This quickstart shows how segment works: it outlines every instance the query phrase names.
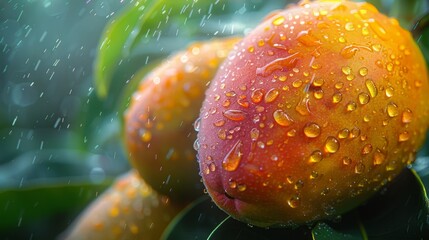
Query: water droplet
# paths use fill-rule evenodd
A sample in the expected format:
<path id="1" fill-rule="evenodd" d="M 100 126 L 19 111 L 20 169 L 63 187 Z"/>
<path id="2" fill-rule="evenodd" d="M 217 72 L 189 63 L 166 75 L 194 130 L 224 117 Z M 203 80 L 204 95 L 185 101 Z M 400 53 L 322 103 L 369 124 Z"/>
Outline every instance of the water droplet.
<path id="1" fill-rule="evenodd" d="M 351 130 L 349 137 L 351 139 L 353 139 L 359 136 L 361 131 L 360 130 L 359 128 L 355 127 L 352 129 Z"/>
<path id="2" fill-rule="evenodd" d="M 296 195 L 292 196 L 288 201 L 288 204 L 291 208 L 295 208 L 299 207 L 300 203 L 300 198 L 297 196 Z"/>
<path id="3" fill-rule="evenodd" d="M 200 117 L 196 119 L 194 123 L 194 130 L 197 132 L 199 132 L 201 123 L 201 118 Z"/>
<path id="4" fill-rule="evenodd" d="M 406 108 L 402 115 L 402 122 L 405 123 L 410 123 L 412 120 L 413 115 L 411 110 L 407 108 L 407 110 Z"/>
<path id="5" fill-rule="evenodd" d="M 307 123 L 305 127 L 304 128 L 304 134 L 309 138 L 315 138 L 319 136 L 321 131 L 321 130 L 320 126 L 315 123 Z"/>
<path id="6" fill-rule="evenodd" d="M 315 79 L 312 84 L 312 85 L 316 87 L 320 87 L 323 86 L 324 82 L 324 80 L 319 78 L 317 79 Z"/>
<path id="7" fill-rule="evenodd" d="M 392 97 L 394 93 L 394 89 L 392 87 L 388 87 L 387 89 L 386 87 L 385 93 L 388 98 Z"/>
<path id="8" fill-rule="evenodd" d="M 273 20 L 272 23 L 274 26 L 278 26 L 282 24 L 285 20 L 286 19 L 282 16 L 279 16 Z"/>
<path id="9" fill-rule="evenodd" d="M 298 182 L 297 180 L 294 186 L 294 189 L 297 190 L 301 189 L 304 185 L 304 182 L 302 180 L 298 180 Z"/>
<path id="10" fill-rule="evenodd" d="M 302 80 L 297 80 L 293 82 L 292 85 L 292 86 L 296 88 L 301 87 L 303 83 Z"/>
<path id="11" fill-rule="evenodd" d="M 222 140 L 225 140 L 227 136 L 226 135 L 226 130 L 224 129 L 220 129 L 217 134 L 218 138 Z"/>
<path id="12" fill-rule="evenodd" d="M 241 121 L 245 119 L 245 113 L 243 111 L 239 110 L 228 110 L 224 112 L 223 111 L 223 115 L 227 118 L 233 121 Z"/>
<path id="13" fill-rule="evenodd" d="M 225 124 L 225 120 L 218 120 L 214 122 L 213 125 L 217 127 L 220 127 L 224 125 Z"/>
<path id="14" fill-rule="evenodd" d="M 343 157 L 342 159 L 342 163 L 347 166 L 348 164 L 349 166 L 352 162 L 352 159 L 348 157 Z"/>
<path id="15" fill-rule="evenodd" d="M 379 52 L 381 51 L 382 45 L 380 44 L 375 44 L 371 45 L 371 47 L 374 51 Z"/>
<path id="16" fill-rule="evenodd" d="M 276 70 L 280 70 L 284 72 L 289 69 L 292 69 L 296 64 L 298 59 L 297 58 L 299 55 L 299 53 L 294 53 L 287 57 L 283 58 L 278 58 L 270 62 L 262 67 L 256 69 L 256 74 L 260 76 L 267 76 L 271 74 Z"/>
<path id="17" fill-rule="evenodd" d="M 331 136 L 326 139 L 324 148 L 326 152 L 331 153 L 336 153 L 338 150 L 340 146 L 338 140 L 334 137 Z"/>
<path id="18" fill-rule="evenodd" d="M 364 155 L 369 154 L 372 150 L 373 148 L 371 144 L 366 144 L 362 149 L 362 154 Z"/>
<path id="19" fill-rule="evenodd" d="M 246 190 L 247 188 L 247 186 L 243 184 L 239 184 L 237 187 L 238 191 L 242 192 Z"/>
<path id="20" fill-rule="evenodd" d="M 373 19 L 369 19 L 368 22 L 371 28 L 379 38 L 385 41 L 390 39 L 389 38 L 386 31 L 380 24 L 380 23 Z"/>
<path id="21" fill-rule="evenodd" d="M 398 141 L 400 142 L 404 142 L 409 140 L 410 136 L 410 135 L 407 131 L 403 131 L 405 132 L 400 133 L 398 137 Z"/>
<path id="22" fill-rule="evenodd" d="M 194 141 L 193 146 L 194 150 L 198 151 L 200 147 L 199 140 L 198 138 Z"/>
<path id="23" fill-rule="evenodd" d="M 338 138 L 340 139 L 344 139 L 348 137 L 350 132 L 347 128 L 345 128 L 341 130 L 338 132 Z"/>
<path id="24" fill-rule="evenodd" d="M 264 93 L 262 89 L 256 89 L 252 92 L 251 97 L 251 98 L 254 103 L 258 103 L 261 102 L 264 95 Z"/>
<path id="25" fill-rule="evenodd" d="M 257 141 L 258 137 L 259 139 L 259 134 L 260 134 L 259 130 L 255 128 L 252 128 L 250 132 L 251 140 L 253 141 Z"/>
<path id="26" fill-rule="evenodd" d="M 142 129 L 140 131 L 141 136 L 141 140 L 146 143 L 151 141 L 152 137 L 152 133 L 149 131 Z"/>
<path id="27" fill-rule="evenodd" d="M 280 108 L 273 113 L 274 120 L 277 121 L 275 122 L 281 126 L 290 126 L 293 122 L 292 118 L 290 118 L 288 114 L 282 110 Z"/>
<path id="28" fill-rule="evenodd" d="M 319 39 L 312 35 L 310 30 L 304 30 L 299 33 L 297 37 L 298 42 L 299 42 L 306 46 L 317 46 L 321 44 L 321 43 Z"/>
<path id="29" fill-rule="evenodd" d="M 346 107 L 346 109 L 348 112 L 352 112 L 352 111 L 356 110 L 357 106 L 355 102 L 352 101 L 348 103 Z"/>
<path id="30" fill-rule="evenodd" d="M 271 158 L 272 161 L 277 161 L 278 160 L 278 156 L 276 155 L 272 155 Z"/>
<path id="31" fill-rule="evenodd" d="M 387 112 L 389 117 L 393 117 L 398 116 L 399 112 L 398 107 L 395 103 L 389 103 L 387 106 Z"/>
<path id="32" fill-rule="evenodd" d="M 361 31 L 362 35 L 366 36 L 369 35 L 369 29 L 368 28 L 364 26 L 365 27 L 362 27 Z"/>
<path id="33" fill-rule="evenodd" d="M 367 88 L 369 92 L 371 97 L 374 98 L 376 95 L 377 97 L 378 92 L 376 87 L 374 83 L 371 79 L 367 79 L 365 82 Z"/>
<path id="34" fill-rule="evenodd" d="M 248 47 L 248 51 L 249 53 L 253 53 L 254 52 L 254 48 L 255 47 L 252 46 Z"/>
<path id="35" fill-rule="evenodd" d="M 353 44 L 349 45 L 348 45 L 343 48 L 340 53 L 343 57 L 349 59 L 355 56 L 358 50 L 359 51 L 361 49 L 368 50 L 366 51 L 372 52 L 372 49 L 366 46 L 362 46 Z"/>
<path id="36" fill-rule="evenodd" d="M 228 91 L 230 92 L 226 92 L 225 95 L 225 96 L 230 97 L 235 97 L 236 96 L 236 92 L 234 91 Z"/>
<path id="37" fill-rule="evenodd" d="M 229 180 L 229 186 L 232 190 L 233 189 L 237 188 L 237 184 L 234 180 L 230 179 Z"/>
<path id="38" fill-rule="evenodd" d="M 309 178 L 313 180 L 317 178 L 319 175 L 317 171 L 312 171 Z"/>
<path id="39" fill-rule="evenodd" d="M 380 165 L 384 163 L 385 159 L 386 156 L 382 153 L 380 149 L 377 148 L 374 154 L 373 159 L 373 164 L 376 165 Z"/>
<path id="40" fill-rule="evenodd" d="M 340 93 L 335 93 L 332 97 L 332 102 L 336 104 L 337 103 L 341 102 L 342 98 L 342 94 Z"/>
<path id="41" fill-rule="evenodd" d="M 363 67 L 359 69 L 359 74 L 364 77 L 365 76 L 368 74 L 368 69 L 365 67 Z"/>
<path id="42" fill-rule="evenodd" d="M 243 154 L 241 151 L 242 144 L 241 141 L 237 141 L 235 145 L 232 148 L 227 154 L 223 160 L 222 163 L 222 167 L 227 171 L 235 171 L 238 167 L 241 161 L 241 159 Z"/>
<path id="43" fill-rule="evenodd" d="M 389 72 L 393 71 L 394 66 L 393 63 L 387 63 L 386 68 Z"/>
<path id="44" fill-rule="evenodd" d="M 209 169 L 211 172 L 215 172 L 216 171 L 216 167 L 214 163 L 210 163 L 209 165 Z"/>
<path id="45" fill-rule="evenodd" d="M 291 129 L 291 130 L 287 132 L 287 136 L 289 137 L 293 137 L 296 136 L 296 130 L 295 129 Z"/>
<path id="46" fill-rule="evenodd" d="M 278 96 L 279 95 L 279 91 L 278 90 L 273 88 L 274 89 L 270 89 L 265 96 L 264 100 L 266 103 L 270 103 L 274 101 L 275 101 L 275 100 Z"/>
<path id="47" fill-rule="evenodd" d="M 314 163 L 320 162 L 323 158 L 322 152 L 320 150 L 316 150 L 310 155 L 309 160 L 309 162 Z"/>
<path id="48" fill-rule="evenodd" d="M 360 93 L 358 96 L 359 103 L 363 105 L 367 104 L 369 102 L 370 98 L 368 94 L 366 93 Z"/>
<path id="49" fill-rule="evenodd" d="M 351 67 L 347 66 L 343 66 L 341 69 L 341 71 L 344 73 L 342 74 L 349 75 L 353 72 L 352 71 Z"/>
<path id="50" fill-rule="evenodd" d="M 345 25 L 345 29 L 348 31 L 354 31 L 355 30 L 354 25 L 352 22 L 347 22 Z"/>
<path id="51" fill-rule="evenodd" d="M 363 173 L 365 169 L 365 165 L 363 163 L 359 162 L 360 163 L 356 164 L 355 169 L 355 173 L 357 174 L 361 174 Z"/>
<path id="52" fill-rule="evenodd" d="M 314 91 L 313 96 L 317 99 L 319 100 L 323 98 L 324 94 L 323 90 L 321 89 L 317 89 L 319 90 Z"/>
<path id="53" fill-rule="evenodd" d="M 295 109 L 300 115 L 305 116 L 306 116 L 310 114 L 309 103 L 309 99 L 307 94 L 297 105 L 295 108 Z"/>
<path id="54" fill-rule="evenodd" d="M 226 108 L 230 106 L 231 102 L 229 99 L 227 99 L 223 102 L 222 106 L 224 106 Z"/>

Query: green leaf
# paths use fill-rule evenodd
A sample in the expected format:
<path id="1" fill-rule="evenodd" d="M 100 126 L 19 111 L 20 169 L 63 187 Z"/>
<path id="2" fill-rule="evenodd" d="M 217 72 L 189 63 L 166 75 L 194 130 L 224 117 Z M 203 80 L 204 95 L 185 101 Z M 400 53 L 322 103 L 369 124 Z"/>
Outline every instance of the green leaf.
<path id="1" fill-rule="evenodd" d="M 415 18 L 422 15 L 425 11 L 425 0 L 406 0 L 408 1 L 400 0 L 395 0 L 391 6 L 390 5 L 390 9 L 389 16 L 392 17 L 396 18 L 400 23 L 402 27 L 409 29 L 412 25 L 413 23 L 416 19 Z"/>
<path id="2" fill-rule="evenodd" d="M 110 181 L 106 181 L 100 184 L 93 184 L 86 182 L 67 183 L 69 182 L 49 184 L 46 183 L 31 187 L 22 188 L 4 189 L 0 190 L 0 217 L 0 231 L 10 230 L 10 228 L 17 228 L 28 225 L 35 224 L 41 219 L 45 219 L 49 217 L 53 218 L 64 213 L 69 213 L 71 209 L 76 212 L 80 211 L 83 207 L 100 194 L 110 183 Z"/>
<path id="3" fill-rule="evenodd" d="M 94 68 L 96 90 L 99 96 L 103 98 L 107 96 L 112 76 L 117 66 L 127 49 L 126 44 L 132 36 L 132 34 L 139 22 L 145 8 L 142 2 L 146 2 L 141 0 L 136 2 L 122 13 L 121 15 L 108 24 L 99 43 L 98 54 L 95 63 L 95 70 Z"/>
<path id="4" fill-rule="evenodd" d="M 168 240 L 179 240 L 196 239 L 194 240 L 203 239 L 207 239 L 207 237 L 216 226 L 224 219 L 228 216 L 228 215 L 219 209 L 211 200 L 208 196 L 203 196 L 192 203 L 174 218 L 167 228 L 164 232 L 161 239 Z"/>
<path id="5" fill-rule="evenodd" d="M 428 202 L 425 188 L 418 174 L 413 170 L 405 169 L 389 186 L 383 189 L 366 204 L 358 209 L 359 219 L 364 227 L 369 239 L 419 239 L 429 237 L 429 228 L 427 218 L 429 213 L 428 208 Z"/>
<path id="6" fill-rule="evenodd" d="M 305 226 L 298 228 L 294 229 L 280 228 L 262 228 L 249 225 L 236 220 L 230 217 L 224 219 L 211 233 L 207 240 L 227 239 L 244 240 L 257 240 L 286 239 L 311 239 L 311 235 L 309 229 Z"/>

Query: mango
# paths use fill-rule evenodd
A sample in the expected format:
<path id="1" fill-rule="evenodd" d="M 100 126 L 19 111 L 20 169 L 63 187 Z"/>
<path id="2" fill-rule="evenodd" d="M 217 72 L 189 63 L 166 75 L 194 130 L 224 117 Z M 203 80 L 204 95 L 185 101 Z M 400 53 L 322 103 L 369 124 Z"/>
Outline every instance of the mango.
<path id="1" fill-rule="evenodd" d="M 237 45 L 220 68 L 210 85 L 198 121 L 198 156 L 201 174 L 208 193 L 219 207 L 238 220 L 261 227 L 292 227 L 338 216 L 361 204 L 393 179 L 407 166 L 413 163 L 417 151 L 424 141 L 429 122 L 429 88 L 426 64 L 420 51 L 409 32 L 401 27 L 395 19 L 385 16 L 369 3 L 347 1 L 321 0 L 302 2 L 271 14 L 242 40 Z"/>

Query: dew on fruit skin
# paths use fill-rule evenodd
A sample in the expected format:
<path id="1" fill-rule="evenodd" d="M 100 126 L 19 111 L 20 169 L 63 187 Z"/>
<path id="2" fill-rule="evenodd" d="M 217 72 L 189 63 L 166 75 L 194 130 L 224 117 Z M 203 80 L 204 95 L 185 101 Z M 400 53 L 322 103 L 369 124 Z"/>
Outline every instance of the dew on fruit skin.
<path id="1" fill-rule="evenodd" d="M 227 99 L 223 102 L 222 106 L 226 108 L 230 106 L 231 102 L 229 99 Z"/>
<path id="2" fill-rule="evenodd" d="M 382 45 L 380 44 L 375 44 L 371 45 L 371 47 L 374 51 L 379 52 L 381 51 Z"/>
<path id="3" fill-rule="evenodd" d="M 281 70 L 284 72 L 289 69 L 292 69 L 296 64 L 298 60 L 299 52 L 292 54 L 289 56 L 282 58 L 278 58 L 270 62 L 262 67 L 256 69 L 256 75 L 265 77 L 271 74 L 275 71 L 277 70 Z"/>
<path id="4" fill-rule="evenodd" d="M 343 157 L 342 159 L 342 163 L 347 166 L 351 164 L 352 163 L 352 159 L 348 157 Z"/>
<path id="5" fill-rule="evenodd" d="M 358 96 L 359 103 L 362 105 L 364 105 L 368 103 L 370 99 L 370 96 L 366 93 L 360 93 Z"/>
<path id="6" fill-rule="evenodd" d="M 307 93 L 302 99 L 296 106 L 295 109 L 300 115 L 305 116 L 309 115 L 310 114 L 309 103 L 309 98 Z"/>
<path id="7" fill-rule="evenodd" d="M 410 136 L 409 132 L 407 131 L 403 131 L 405 132 L 401 132 L 398 137 L 398 141 L 400 142 L 404 142 L 409 140 Z"/>
<path id="8" fill-rule="evenodd" d="M 332 103 L 337 104 L 337 103 L 341 102 L 342 98 L 342 94 L 340 93 L 335 93 L 332 97 Z"/>
<path id="9" fill-rule="evenodd" d="M 358 138 L 356 137 L 360 136 L 361 131 L 360 130 L 359 128 L 355 127 L 351 129 L 349 137 L 351 139 Z"/>
<path id="10" fill-rule="evenodd" d="M 277 161 L 279 159 L 277 155 L 272 155 L 270 159 L 273 161 Z"/>
<path id="11" fill-rule="evenodd" d="M 350 133 L 350 131 L 346 128 L 342 129 L 338 132 L 338 138 L 340 139 L 344 139 L 348 137 Z"/>
<path id="12" fill-rule="evenodd" d="M 402 114 L 402 123 L 410 123 L 412 121 L 413 115 L 411 110 L 407 108 Z"/>
<path id="13" fill-rule="evenodd" d="M 259 131 L 258 129 L 254 128 L 252 128 L 250 132 L 250 136 L 252 141 L 257 141 L 259 137 L 260 132 Z"/>
<path id="14" fill-rule="evenodd" d="M 353 72 L 352 71 L 351 67 L 347 66 L 343 66 L 341 69 L 342 73 L 345 75 L 349 75 Z"/>
<path id="15" fill-rule="evenodd" d="M 226 130 L 224 129 L 220 129 L 217 134 L 218 138 L 222 140 L 225 140 L 227 136 Z"/>
<path id="16" fill-rule="evenodd" d="M 339 141 L 334 137 L 330 136 L 326 139 L 325 143 L 324 148 L 326 152 L 331 153 L 336 153 L 338 150 L 340 146 Z"/>
<path id="17" fill-rule="evenodd" d="M 365 67 L 363 67 L 359 69 L 359 75 L 363 77 L 367 75 L 368 73 L 368 69 Z"/>
<path id="18" fill-rule="evenodd" d="M 282 24 L 285 20 L 286 19 L 282 16 L 279 16 L 275 18 L 272 22 L 272 23 L 274 26 L 278 26 Z"/>
<path id="19" fill-rule="evenodd" d="M 350 31 L 354 31 L 355 29 L 354 24 L 351 22 L 347 22 L 344 27 L 346 29 L 344 30 Z"/>
<path id="20" fill-rule="evenodd" d="M 377 36 L 381 39 L 385 41 L 389 39 L 387 35 L 387 33 L 384 27 L 382 27 L 380 23 L 377 21 L 373 19 L 369 19 L 368 22 L 371 28 Z"/>
<path id="21" fill-rule="evenodd" d="M 247 188 L 248 187 L 244 184 L 238 184 L 237 187 L 238 191 L 242 192 L 246 190 Z"/>
<path id="22" fill-rule="evenodd" d="M 372 49 L 366 46 L 363 46 L 352 44 L 345 46 L 341 51 L 340 53 L 344 58 L 349 59 L 355 56 L 358 50 L 363 49 L 372 52 Z"/>
<path id="23" fill-rule="evenodd" d="M 300 199 L 299 196 L 293 195 L 295 196 L 293 196 L 287 201 L 288 205 L 292 208 L 296 208 L 299 207 L 300 203 Z"/>
<path id="24" fill-rule="evenodd" d="M 374 154 L 373 159 L 373 164 L 376 165 L 380 165 L 384 163 L 386 157 L 385 154 L 382 153 L 380 149 L 377 148 Z"/>
<path id="25" fill-rule="evenodd" d="M 195 121 L 193 125 L 194 126 L 194 130 L 197 132 L 199 132 L 201 123 L 201 119 L 199 116 Z"/>
<path id="26" fill-rule="evenodd" d="M 270 89 L 267 93 L 264 98 L 264 100 L 266 103 L 270 103 L 274 101 L 275 101 L 279 94 L 279 90 L 278 90 L 274 88 L 272 89 Z"/>
<path id="27" fill-rule="evenodd" d="M 142 141 L 146 143 L 150 142 L 152 138 L 152 134 L 151 132 L 144 129 L 140 129 L 140 136 Z"/>
<path id="28" fill-rule="evenodd" d="M 244 120 L 246 116 L 244 112 L 240 110 L 228 110 L 223 112 L 223 115 L 230 120 L 235 121 L 240 121 Z"/>
<path id="29" fill-rule="evenodd" d="M 194 150 L 198 151 L 200 147 L 199 139 L 198 138 L 194 141 L 193 146 Z"/>
<path id="30" fill-rule="evenodd" d="M 303 83 L 302 80 L 297 80 L 293 82 L 292 85 L 294 88 L 298 88 L 302 86 Z"/>
<path id="31" fill-rule="evenodd" d="M 365 82 L 366 87 L 369 92 L 371 97 L 373 98 L 377 96 L 378 92 L 377 88 L 376 88 L 375 84 L 371 79 L 367 79 Z"/>
<path id="32" fill-rule="evenodd" d="M 209 165 L 209 169 L 211 172 L 215 172 L 216 171 L 216 167 L 214 163 L 210 163 Z"/>
<path id="33" fill-rule="evenodd" d="M 399 113 L 398 106 L 394 103 L 389 103 L 387 106 L 387 112 L 389 117 L 395 117 L 399 115 Z"/>
<path id="34" fill-rule="evenodd" d="M 304 182 L 302 180 L 298 180 L 298 182 L 297 180 L 294 186 L 294 189 L 297 190 L 301 189 L 304 185 Z"/>
<path id="35" fill-rule="evenodd" d="M 350 101 L 346 106 L 346 111 L 349 112 L 355 111 L 357 107 L 356 103 L 352 101 Z"/>
<path id="36" fill-rule="evenodd" d="M 317 46 L 321 44 L 320 40 L 312 35 L 310 30 L 304 30 L 299 33 L 298 33 L 297 37 L 297 41 L 304 45 L 308 47 L 315 46 Z"/>
<path id="37" fill-rule="evenodd" d="M 232 148 L 226 155 L 222 162 L 222 166 L 224 170 L 229 171 L 235 171 L 238 167 L 241 161 L 243 154 L 241 151 L 242 144 L 240 140 L 235 143 L 235 144 Z"/>
<path id="38" fill-rule="evenodd" d="M 366 144 L 362 149 L 361 153 L 364 155 L 366 155 L 370 153 L 372 151 L 373 147 L 371 144 Z"/>
<path id="39" fill-rule="evenodd" d="M 310 155 L 309 160 L 309 162 L 313 163 L 317 163 L 321 161 L 323 159 L 323 155 L 321 151 L 320 150 L 316 150 Z"/>
<path id="40" fill-rule="evenodd" d="M 290 116 L 287 113 L 280 109 L 278 109 L 273 113 L 273 117 L 276 123 L 281 126 L 289 126 L 294 122 Z"/>
<path id="41" fill-rule="evenodd" d="M 257 103 L 261 102 L 264 96 L 264 93 L 262 89 L 255 89 L 251 94 L 251 98 L 252 102 Z"/>
<path id="42" fill-rule="evenodd" d="M 356 164 L 355 169 L 355 173 L 357 174 L 361 174 L 363 173 L 365 169 L 365 165 L 361 162 L 360 162 Z"/>
<path id="43" fill-rule="evenodd" d="M 385 90 L 385 95 L 389 98 L 393 96 L 394 90 L 392 87 L 387 87 Z"/>
<path id="44" fill-rule="evenodd" d="M 214 122 L 213 125 L 217 127 L 220 127 L 224 125 L 225 124 L 225 120 L 218 120 Z"/>
<path id="45" fill-rule="evenodd" d="M 304 134 L 309 138 L 315 138 L 319 136 L 321 131 L 321 127 L 318 124 L 314 123 L 307 123 L 305 127 L 304 128 Z"/>
<path id="46" fill-rule="evenodd" d="M 247 50 L 248 50 L 249 53 L 253 53 L 255 49 L 253 46 L 249 46 Z"/>
<path id="47" fill-rule="evenodd" d="M 319 90 L 314 91 L 313 96 L 316 97 L 314 98 L 319 100 L 323 98 L 324 94 L 324 93 L 322 89 L 317 89 Z"/>
<path id="48" fill-rule="evenodd" d="M 317 178 L 318 178 L 319 175 L 317 171 L 312 171 L 309 177 L 309 178 L 313 180 Z"/>
<path id="49" fill-rule="evenodd" d="M 294 129 L 292 129 L 288 131 L 287 134 L 288 137 L 292 137 L 296 136 L 296 130 Z"/>
<path id="50" fill-rule="evenodd" d="M 238 186 L 237 182 L 232 179 L 229 179 L 228 183 L 229 181 L 229 186 L 232 190 L 233 189 L 237 188 L 237 184 Z"/>

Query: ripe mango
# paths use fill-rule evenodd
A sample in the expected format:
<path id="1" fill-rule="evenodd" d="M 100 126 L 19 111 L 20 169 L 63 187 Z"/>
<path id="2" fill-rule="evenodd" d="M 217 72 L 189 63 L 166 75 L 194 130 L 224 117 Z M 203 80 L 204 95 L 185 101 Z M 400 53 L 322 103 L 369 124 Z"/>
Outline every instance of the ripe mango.
<path id="1" fill-rule="evenodd" d="M 416 153 L 424 140 L 429 121 L 428 74 L 423 56 L 408 31 L 401 28 L 396 20 L 379 13 L 375 7 L 364 2 L 321 0 L 317 1 L 305 1 L 274 13 L 269 16 L 237 45 L 222 65 L 208 89 L 198 122 L 198 157 L 203 180 L 208 192 L 218 206 L 236 219 L 258 226 L 293 226 L 338 216 L 362 203 L 393 179 L 408 165 L 414 161 Z"/>
<path id="2" fill-rule="evenodd" d="M 172 219 L 179 211 L 183 207 L 172 204 L 168 197 L 160 195 L 150 188 L 140 177 L 136 171 L 132 171 L 119 178 L 113 185 L 113 186 L 97 199 L 81 214 L 67 234 L 65 239 L 72 240 L 113 239 L 159 239 L 164 230 Z"/>
<path id="3" fill-rule="evenodd" d="M 136 168 L 147 183 L 157 191 L 170 197 L 177 201 L 189 201 L 204 193 L 198 172 L 198 165 L 193 147 L 196 135 L 193 124 L 199 113 L 208 83 L 213 77 L 219 65 L 227 55 L 229 51 L 238 40 L 236 37 L 192 44 L 187 49 L 176 54 L 167 59 L 142 80 L 138 90 L 134 93 L 130 106 L 125 114 L 125 144 L 129 153 L 129 158 L 132 164 Z"/>

